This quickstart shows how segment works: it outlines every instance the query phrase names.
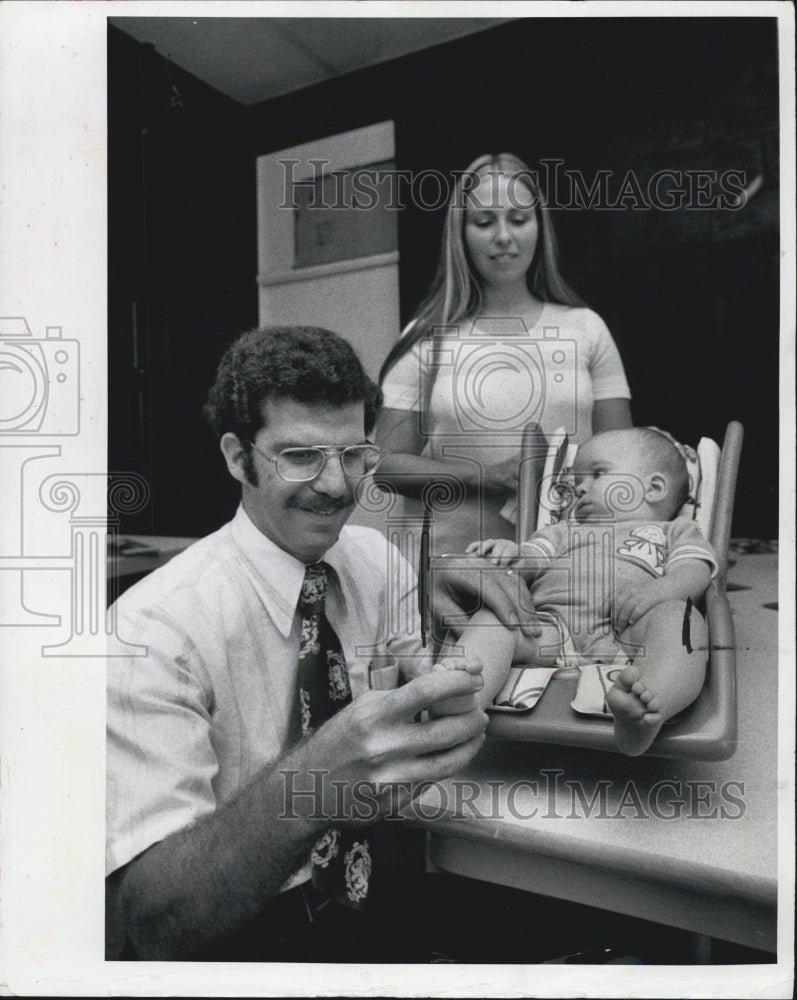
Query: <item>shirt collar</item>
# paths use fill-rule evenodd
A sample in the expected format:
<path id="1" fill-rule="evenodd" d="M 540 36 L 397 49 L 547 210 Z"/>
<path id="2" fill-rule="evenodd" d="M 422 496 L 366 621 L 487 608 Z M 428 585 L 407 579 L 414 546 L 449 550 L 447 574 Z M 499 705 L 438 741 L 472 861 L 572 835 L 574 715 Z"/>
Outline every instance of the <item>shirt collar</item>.
<path id="1" fill-rule="evenodd" d="M 255 526 L 240 503 L 231 524 L 232 534 L 242 558 L 249 568 L 257 582 L 266 608 L 274 623 L 281 633 L 287 637 L 291 631 L 305 574 L 305 564 L 278 546 Z M 340 570 L 343 560 L 339 541 L 322 558 L 333 571 L 329 578 L 340 594 L 345 606 Z"/>

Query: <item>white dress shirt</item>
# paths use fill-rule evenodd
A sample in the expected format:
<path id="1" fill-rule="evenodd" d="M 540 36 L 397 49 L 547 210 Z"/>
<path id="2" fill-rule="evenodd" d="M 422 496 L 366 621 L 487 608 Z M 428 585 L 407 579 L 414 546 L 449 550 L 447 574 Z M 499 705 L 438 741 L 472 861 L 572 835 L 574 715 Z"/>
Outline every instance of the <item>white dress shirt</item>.
<path id="1" fill-rule="evenodd" d="M 123 594 L 116 603 L 118 639 L 109 640 L 107 726 L 106 874 L 116 870 L 147 848 L 216 809 L 245 787 L 260 769 L 277 761 L 294 735 L 298 713 L 298 658 L 300 619 L 296 611 L 305 565 L 264 537 L 240 506 L 232 521 L 184 551 Z M 326 613 L 343 646 L 354 699 L 369 687 L 369 668 L 396 656 L 405 674 L 423 673 L 429 662 L 420 640 L 415 576 L 410 566 L 377 530 L 348 525 L 323 560 L 332 568 Z M 141 655 L 129 655 L 120 643 L 139 644 Z M 401 629 L 388 623 L 408 623 Z"/>

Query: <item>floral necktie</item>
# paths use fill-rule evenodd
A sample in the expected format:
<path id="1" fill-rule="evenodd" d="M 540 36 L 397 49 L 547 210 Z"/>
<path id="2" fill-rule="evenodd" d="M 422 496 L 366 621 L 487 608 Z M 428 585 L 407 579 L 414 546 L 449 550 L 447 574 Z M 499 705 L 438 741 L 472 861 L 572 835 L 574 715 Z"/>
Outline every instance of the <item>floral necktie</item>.
<path id="1" fill-rule="evenodd" d="M 348 672 L 341 644 L 325 613 L 325 602 L 328 584 L 327 567 L 323 562 L 307 565 L 298 606 L 302 618 L 299 657 L 299 700 L 302 734 L 309 735 L 352 700 Z M 372 864 L 368 841 L 358 830 L 330 827 L 317 841 L 311 853 L 313 886 L 326 895 L 360 909 L 367 894 Z"/>

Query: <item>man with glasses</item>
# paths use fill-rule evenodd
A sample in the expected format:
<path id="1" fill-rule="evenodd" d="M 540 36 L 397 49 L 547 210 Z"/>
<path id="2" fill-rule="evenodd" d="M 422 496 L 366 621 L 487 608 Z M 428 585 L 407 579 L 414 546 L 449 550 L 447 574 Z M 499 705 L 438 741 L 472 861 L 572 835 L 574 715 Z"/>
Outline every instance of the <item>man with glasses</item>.
<path id="1" fill-rule="evenodd" d="M 381 396 L 345 340 L 323 329 L 297 327 L 254 330 L 237 339 L 223 357 L 205 409 L 228 468 L 241 487 L 241 503 L 233 520 L 128 590 L 116 603 L 117 634 L 125 646 L 108 650 L 107 941 L 107 958 L 379 961 L 368 949 L 389 930 L 311 883 L 345 866 L 343 886 L 353 905 L 363 906 L 371 864 L 367 840 L 372 823 L 411 801 L 411 783 L 444 778 L 463 768 L 482 744 L 487 715 L 476 709 L 434 720 L 422 711 L 442 700 L 478 691 L 482 678 L 464 671 L 433 672 L 419 634 L 388 628 L 388 621 L 416 621 L 414 572 L 377 530 L 345 525 L 354 507 L 356 485 L 376 468 L 381 451 L 368 440 Z M 321 687 L 305 676 L 325 656 Z M 384 960 L 403 960 L 401 952 L 386 950 Z M 360 786 L 370 790 L 367 799 L 351 797 Z"/>

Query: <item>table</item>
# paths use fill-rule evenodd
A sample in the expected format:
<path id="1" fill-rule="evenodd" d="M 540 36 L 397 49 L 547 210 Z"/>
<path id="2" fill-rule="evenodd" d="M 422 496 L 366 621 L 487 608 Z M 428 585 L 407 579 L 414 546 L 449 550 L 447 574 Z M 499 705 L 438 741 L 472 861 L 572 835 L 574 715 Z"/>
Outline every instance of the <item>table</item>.
<path id="1" fill-rule="evenodd" d="M 777 882 L 777 611 L 770 606 L 777 601 L 777 555 L 769 554 L 740 555 L 729 573 L 729 596 L 736 628 L 739 738 L 735 755 L 723 762 L 694 762 L 653 758 L 628 758 L 618 754 L 547 745 L 489 740 L 464 773 L 425 790 L 412 814 L 430 833 L 430 859 L 438 869 L 653 921 L 770 952 L 776 952 Z"/>

